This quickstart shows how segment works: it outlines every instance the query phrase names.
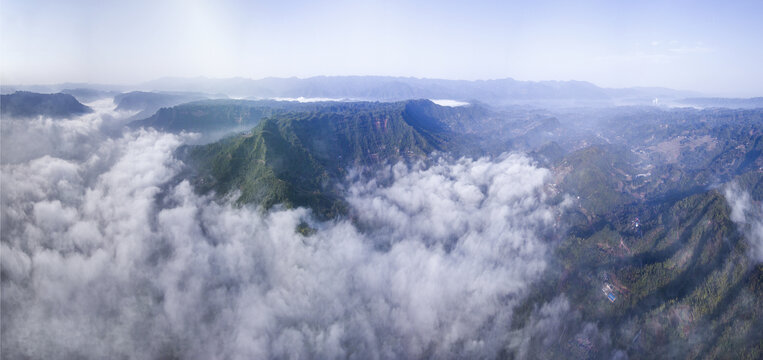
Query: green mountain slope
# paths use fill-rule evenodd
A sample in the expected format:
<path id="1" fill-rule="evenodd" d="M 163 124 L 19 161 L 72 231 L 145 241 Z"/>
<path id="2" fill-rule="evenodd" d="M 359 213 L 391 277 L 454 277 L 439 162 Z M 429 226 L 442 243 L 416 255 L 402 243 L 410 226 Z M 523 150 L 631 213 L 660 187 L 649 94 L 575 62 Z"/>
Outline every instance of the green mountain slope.
<path id="1" fill-rule="evenodd" d="M 759 340 L 763 330 L 763 265 L 755 263 L 749 256 L 749 243 L 730 218 L 730 209 L 723 195 L 713 189 L 672 202 L 633 205 L 598 217 L 591 223 L 585 221 L 577 222 L 555 250 L 559 263 L 516 313 L 516 328 L 523 326 L 533 310 L 563 293 L 579 319 L 565 325 L 566 331 L 553 346 L 538 348 L 539 357 L 558 358 L 573 355 L 579 358 L 605 358 L 611 356 L 608 349 L 621 349 L 632 359 L 671 358 L 710 359 L 721 358 L 758 359 L 763 353 Z M 581 325 L 596 324 L 596 332 L 583 335 Z M 606 334 L 606 342 L 599 335 Z"/>
<path id="2" fill-rule="evenodd" d="M 197 186 L 203 192 L 213 190 L 222 195 L 239 191 L 238 203 L 256 203 L 268 208 L 280 202 L 288 206 L 309 206 L 323 216 L 329 217 L 344 212 L 344 206 L 335 187 L 336 181 L 344 178 L 349 168 L 355 166 L 369 166 L 401 160 L 420 158 L 433 151 L 467 151 L 473 146 L 467 142 L 468 136 L 457 137 L 448 124 L 435 117 L 431 109 L 442 111 L 428 101 L 412 101 L 400 103 L 351 103 L 324 105 L 318 111 L 289 112 L 266 118 L 249 133 L 222 140 L 216 143 L 187 149 L 188 160 L 198 169 Z M 452 109 L 451 117 L 457 117 L 460 110 Z"/>
<path id="3" fill-rule="evenodd" d="M 581 149 L 570 154 L 559 163 L 557 172 L 566 174 L 561 184 L 564 190 L 579 197 L 580 202 L 588 209 L 595 213 L 605 213 L 617 206 L 626 204 L 636 199 L 628 192 L 625 184 L 631 179 L 631 175 L 635 172 L 632 165 L 633 157 L 626 148 L 610 145 L 597 145 Z"/>

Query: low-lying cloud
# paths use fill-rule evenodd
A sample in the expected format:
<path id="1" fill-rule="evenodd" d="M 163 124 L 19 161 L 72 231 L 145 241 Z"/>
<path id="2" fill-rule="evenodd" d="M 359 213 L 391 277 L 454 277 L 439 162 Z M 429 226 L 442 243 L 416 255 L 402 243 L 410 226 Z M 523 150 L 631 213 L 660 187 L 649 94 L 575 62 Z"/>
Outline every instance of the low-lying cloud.
<path id="1" fill-rule="evenodd" d="M 431 165 L 392 165 L 373 180 L 354 178 L 346 189 L 353 218 L 318 223 L 306 209 L 262 211 L 248 207 L 238 208 L 195 193 L 187 180 L 175 180 L 184 165 L 173 156 L 183 137 L 143 129 L 109 137 L 95 124 L 96 130 L 60 129 L 62 138 L 82 134 L 77 148 L 46 147 L 34 160 L 20 158 L 2 164 L 2 355 L 9 357 L 146 358 L 169 357 L 198 358 L 339 358 L 494 357 L 505 350 L 526 357 L 529 344 L 511 340 L 521 334 L 511 328 L 514 309 L 546 268 L 560 205 L 551 205 L 543 191 L 550 174 L 520 155 L 506 155 L 496 159 L 441 160 Z M 561 298 L 545 306 L 530 323 L 538 329 L 564 316 L 570 306 Z M 304 221 L 317 231 L 305 237 L 294 230 Z M 525 335 L 539 332 L 528 327 Z"/>
<path id="2" fill-rule="evenodd" d="M 763 262 L 763 204 L 754 202 L 749 192 L 745 191 L 736 183 L 731 183 L 724 188 L 724 194 L 731 209 L 731 218 L 742 230 L 749 245 L 749 255 L 758 263 Z"/>
<path id="3" fill-rule="evenodd" d="M 21 118 L 3 117 L 0 132 L 2 139 L 0 143 L 0 158 L 4 164 L 22 162 L 38 158 L 46 155 L 79 160 L 84 160 L 83 156 L 96 150 L 92 147 L 103 141 L 105 133 L 110 133 L 122 127 L 126 118 L 134 114 L 115 110 L 112 98 L 107 98 L 86 104 L 96 112 L 69 119 L 53 119 L 45 117 L 27 118 Z"/>
<path id="4" fill-rule="evenodd" d="M 429 100 L 436 104 L 441 106 L 454 107 L 465 106 L 470 105 L 470 103 L 462 101 L 455 100 L 449 99 L 431 99 Z"/>
<path id="5" fill-rule="evenodd" d="M 278 101 L 297 102 L 304 103 L 323 102 L 339 102 L 348 101 L 348 99 L 337 98 L 317 97 L 303 97 L 275 97 L 271 99 Z"/>

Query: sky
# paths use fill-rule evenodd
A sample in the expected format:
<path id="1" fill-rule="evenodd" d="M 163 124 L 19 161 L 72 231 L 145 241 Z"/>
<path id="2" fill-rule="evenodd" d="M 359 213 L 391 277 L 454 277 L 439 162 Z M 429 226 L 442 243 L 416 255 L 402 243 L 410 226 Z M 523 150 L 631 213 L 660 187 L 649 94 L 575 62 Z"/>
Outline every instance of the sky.
<path id="1" fill-rule="evenodd" d="M 763 96 L 763 21 L 763 1 L 526 1 L 308 1 L 304 0 L 254 1 L 81 1 L 1 0 L 0 5 L 0 81 L 4 84 L 44 84 L 71 82 L 134 84 L 166 76 L 223 78 L 304 77 L 323 75 L 379 75 L 472 80 L 510 77 L 519 80 L 582 80 L 606 87 L 661 86 L 721 96 Z"/>

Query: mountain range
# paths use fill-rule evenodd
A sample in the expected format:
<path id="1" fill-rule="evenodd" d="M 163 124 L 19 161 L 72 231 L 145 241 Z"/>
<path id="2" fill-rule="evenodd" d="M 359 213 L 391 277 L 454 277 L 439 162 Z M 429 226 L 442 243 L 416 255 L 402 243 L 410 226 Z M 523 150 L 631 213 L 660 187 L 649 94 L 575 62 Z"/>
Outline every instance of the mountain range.
<path id="1" fill-rule="evenodd" d="M 698 97 L 699 93 L 661 88 L 647 88 L 641 87 L 614 89 L 600 87 L 585 81 L 520 81 L 509 78 L 492 80 L 478 80 L 474 81 L 375 76 L 320 76 L 307 78 L 268 78 L 260 79 L 232 78 L 224 79 L 168 77 L 128 86 L 110 85 L 92 85 L 72 83 L 43 86 L 23 86 L 3 85 L 0 89 L 3 93 L 19 90 L 43 92 L 56 92 L 84 87 L 104 91 L 125 91 L 138 89 L 155 92 L 190 92 L 212 94 L 227 94 L 232 97 L 253 99 L 276 98 L 309 98 L 342 99 L 373 101 L 397 101 L 421 98 L 470 101 L 476 100 L 498 106 L 517 104 L 527 104 L 549 106 L 606 106 L 626 104 L 650 104 L 656 99 L 667 102 L 689 97 Z"/>

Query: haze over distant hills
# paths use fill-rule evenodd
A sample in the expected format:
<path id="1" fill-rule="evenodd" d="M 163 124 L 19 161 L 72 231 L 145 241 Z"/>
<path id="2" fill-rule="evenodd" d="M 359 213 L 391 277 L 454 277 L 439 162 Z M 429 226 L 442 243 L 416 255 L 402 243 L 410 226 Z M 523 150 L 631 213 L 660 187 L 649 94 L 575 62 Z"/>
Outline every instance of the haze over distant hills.
<path id="1" fill-rule="evenodd" d="M 122 91 L 135 90 L 216 94 L 223 94 L 238 98 L 317 98 L 385 101 L 395 101 L 418 98 L 466 100 L 476 100 L 496 105 L 526 104 L 550 106 L 597 106 L 651 104 L 656 98 L 662 101 L 671 101 L 683 98 L 701 96 L 695 92 L 653 87 L 640 87 L 616 89 L 603 88 L 586 81 L 520 81 L 509 78 L 492 80 L 478 80 L 474 81 L 375 76 L 319 76 L 304 79 L 294 78 L 266 78 L 257 80 L 242 78 L 212 79 L 203 77 L 191 78 L 168 77 L 129 86 L 109 85 L 92 85 L 68 83 L 56 85 L 2 86 L 2 92 L 6 93 L 15 90 L 25 90 L 41 92 L 56 92 L 71 88 L 86 87 L 107 91 L 118 90 Z"/>
<path id="2" fill-rule="evenodd" d="M 749 109 L 756 108 L 763 108 L 763 97 L 745 98 L 729 98 L 710 97 L 706 98 L 688 98 L 680 100 L 681 105 L 682 104 L 700 107 L 734 108 L 745 108 Z"/>

